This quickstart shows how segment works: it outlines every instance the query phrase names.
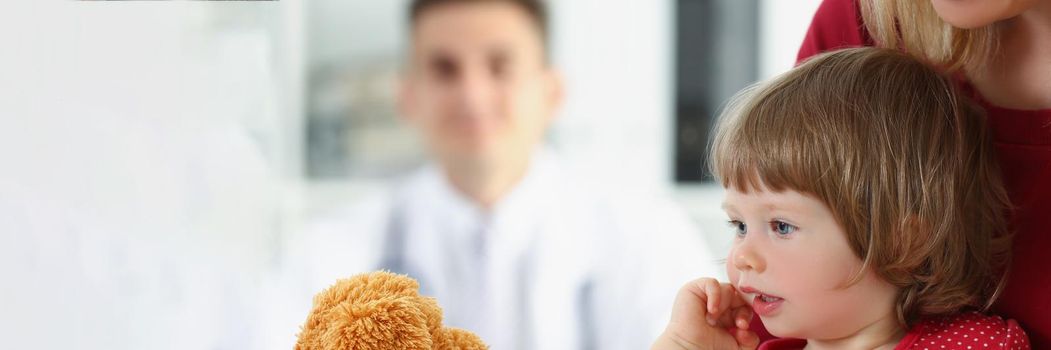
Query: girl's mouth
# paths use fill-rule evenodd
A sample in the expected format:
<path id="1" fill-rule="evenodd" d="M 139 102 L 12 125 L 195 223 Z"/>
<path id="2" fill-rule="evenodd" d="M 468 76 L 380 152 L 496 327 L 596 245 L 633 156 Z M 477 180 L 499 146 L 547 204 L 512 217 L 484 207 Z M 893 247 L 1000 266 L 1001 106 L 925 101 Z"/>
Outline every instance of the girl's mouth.
<path id="1" fill-rule="evenodd" d="M 781 298 L 770 296 L 763 294 L 759 294 L 755 296 L 757 298 L 764 302 L 773 302 L 778 301 L 784 299 Z"/>
<path id="2" fill-rule="evenodd" d="M 739 289 L 741 292 L 754 295 L 754 297 L 751 304 L 753 309 L 759 316 L 766 317 L 775 315 L 784 301 L 784 299 L 780 297 L 764 293 L 753 288 L 745 286 Z"/>

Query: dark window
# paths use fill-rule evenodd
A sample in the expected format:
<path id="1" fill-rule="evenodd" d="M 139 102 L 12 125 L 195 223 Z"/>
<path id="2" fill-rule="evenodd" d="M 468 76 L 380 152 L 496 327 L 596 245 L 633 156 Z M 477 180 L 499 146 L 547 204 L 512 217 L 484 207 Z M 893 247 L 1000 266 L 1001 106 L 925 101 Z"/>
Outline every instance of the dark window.
<path id="1" fill-rule="evenodd" d="M 675 72 L 676 81 L 675 118 L 675 177 L 677 183 L 690 183 L 710 181 L 711 177 L 706 164 L 712 126 L 723 106 L 736 92 L 754 82 L 758 76 L 759 48 L 759 0 L 677 0 Z"/>

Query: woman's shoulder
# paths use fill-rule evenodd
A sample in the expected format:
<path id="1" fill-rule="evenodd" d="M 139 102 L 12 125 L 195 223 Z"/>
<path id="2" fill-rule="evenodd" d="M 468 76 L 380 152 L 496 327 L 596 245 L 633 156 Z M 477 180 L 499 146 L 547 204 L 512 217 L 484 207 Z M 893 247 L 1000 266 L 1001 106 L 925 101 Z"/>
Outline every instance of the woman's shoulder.
<path id="1" fill-rule="evenodd" d="M 859 8 L 858 0 L 823 0 L 817 9 L 803 41 L 797 56 L 797 62 L 801 62 L 810 57 L 826 51 L 848 47 L 873 46 L 874 44 L 869 34 L 865 29 Z"/>
<path id="2" fill-rule="evenodd" d="M 922 349 L 926 348 L 935 349 L 1010 349 L 1021 350 L 1030 349 L 1028 337 L 1015 320 L 1005 320 L 998 316 L 991 316 L 976 312 L 970 312 L 928 319 L 916 324 L 896 349 Z"/>

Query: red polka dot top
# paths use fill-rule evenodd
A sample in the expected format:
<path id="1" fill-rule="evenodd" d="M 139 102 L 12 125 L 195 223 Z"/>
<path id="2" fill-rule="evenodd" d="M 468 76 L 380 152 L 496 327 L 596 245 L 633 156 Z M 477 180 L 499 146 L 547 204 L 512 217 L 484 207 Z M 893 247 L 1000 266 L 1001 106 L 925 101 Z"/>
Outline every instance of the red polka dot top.
<path id="1" fill-rule="evenodd" d="M 989 316 L 978 313 L 966 313 L 957 315 L 923 321 L 914 325 L 894 350 L 927 350 L 990 349 L 1030 350 L 1029 338 L 1014 320 L 1004 320 L 998 316 Z M 803 349 L 807 344 L 806 340 L 796 339 L 776 339 L 765 342 L 760 346 L 759 350 L 776 350 Z"/>

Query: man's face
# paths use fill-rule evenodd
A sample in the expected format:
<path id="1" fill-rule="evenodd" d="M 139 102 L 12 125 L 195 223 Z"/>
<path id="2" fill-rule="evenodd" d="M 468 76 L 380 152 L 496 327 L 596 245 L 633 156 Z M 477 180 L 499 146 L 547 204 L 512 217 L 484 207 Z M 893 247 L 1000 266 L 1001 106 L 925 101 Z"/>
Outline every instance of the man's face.
<path id="1" fill-rule="evenodd" d="M 447 165 L 474 166 L 481 164 L 498 164 L 527 158 L 542 137 L 553 115 L 561 93 L 558 78 L 546 65 L 544 44 L 539 30 L 526 11 L 513 4 L 493 1 L 443 4 L 425 10 L 418 19 L 413 37 L 411 61 L 403 83 L 400 103 L 403 113 L 412 125 L 422 132 L 431 152 Z"/>

